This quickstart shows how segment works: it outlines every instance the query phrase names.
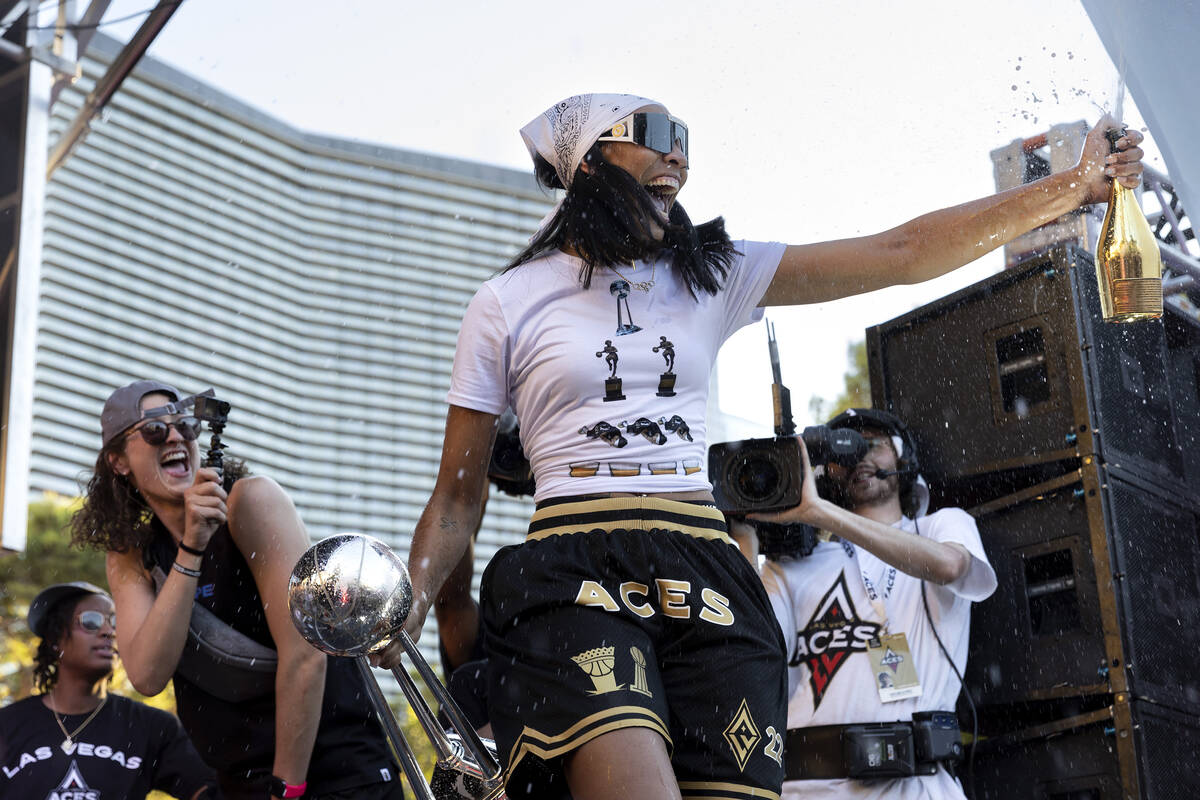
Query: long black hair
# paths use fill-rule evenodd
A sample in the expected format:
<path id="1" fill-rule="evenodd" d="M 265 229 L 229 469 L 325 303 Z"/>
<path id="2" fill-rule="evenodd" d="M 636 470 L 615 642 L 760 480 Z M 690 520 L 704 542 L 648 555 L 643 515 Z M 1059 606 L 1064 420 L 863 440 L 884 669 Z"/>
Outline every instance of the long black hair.
<path id="1" fill-rule="evenodd" d="M 654 259 L 668 252 L 672 268 L 695 298 L 700 291 L 713 295 L 719 291 L 737 252 L 724 228 L 724 220 L 720 217 L 695 227 L 678 201 L 672 205 L 662 239 L 655 238 L 654 223 L 660 219 L 658 209 L 648 191 L 626 170 L 609 162 L 603 155 L 601 143 L 595 143 L 583 158 L 589 169 L 577 168 L 572 184 L 556 214 L 506 267 L 506 272 L 534 259 L 548 250 L 571 246 L 583 260 L 579 278 L 584 289 L 589 287 L 594 269 L 626 264 L 636 259 Z M 540 156 L 534 158 L 536 178 L 547 189 L 565 188 L 552 165 Z"/>

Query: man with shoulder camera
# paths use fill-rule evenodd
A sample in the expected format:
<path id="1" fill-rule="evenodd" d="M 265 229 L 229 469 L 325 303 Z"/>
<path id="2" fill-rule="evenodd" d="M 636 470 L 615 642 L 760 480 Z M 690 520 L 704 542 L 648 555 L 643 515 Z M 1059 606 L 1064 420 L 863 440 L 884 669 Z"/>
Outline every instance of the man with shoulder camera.
<path id="1" fill-rule="evenodd" d="M 828 464 L 826 497 L 820 494 L 806 455 L 804 488 L 800 505 L 776 514 L 749 514 L 754 523 L 809 524 L 821 532 L 810 555 L 768 557 L 762 575 L 788 647 L 790 696 L 785 754 L 784 798 L 962 798 L 964 793 L 950 770 L 963 752 L 954 709 L 967 656 L 970 604 L 990 597 L 997 584 L 973 519 L 959 508 L 947 508 L 925 516 L 929 494 L 918 474 L 917 454 L 904 423 L 892 414 L 870 409 L 852 409 L 830 420 L 829 427 L 856 429 L 868 441 L 869 452 L 852 468 Z"/>

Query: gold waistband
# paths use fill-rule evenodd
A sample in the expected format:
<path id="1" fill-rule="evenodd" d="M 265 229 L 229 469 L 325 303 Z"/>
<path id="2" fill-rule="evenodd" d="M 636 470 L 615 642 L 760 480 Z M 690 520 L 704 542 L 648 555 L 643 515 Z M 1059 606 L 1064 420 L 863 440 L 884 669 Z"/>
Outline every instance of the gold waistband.
<path id="1" fill-rule="evenodd" d="M 582 533 L 606 533 L 619 530 L 645 532 L 671 530 L 704 539 L 716 539 L 730 543 L 723 514 L 711 504 L 666 499 L 660 496 L 554 498 L 539 504 L 531 519 L 527 540 L 536 540 L 555 535 Z"/>

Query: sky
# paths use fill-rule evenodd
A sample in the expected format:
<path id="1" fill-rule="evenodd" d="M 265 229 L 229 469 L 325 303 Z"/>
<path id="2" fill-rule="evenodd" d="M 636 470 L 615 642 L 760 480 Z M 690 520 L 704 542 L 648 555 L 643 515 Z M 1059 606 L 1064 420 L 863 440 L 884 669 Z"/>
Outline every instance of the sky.
<path id="1" fill-rule="evenodd" d="M 696 222 L 722 214 L 733 237 L 801 243 L 875 233 L 927 212 L 995 192 L 990 150 L 1046 131 L 1053 124 L 1096 119 L 1113 105 L 1119 77 L 1078 0 L 1011 0 L 1002 4 L 951 0 L 816 2 L 812 0 L 729 0 L 570 2 L 403 2 L 376 0 L 185 0 L 150 49 L 150 54 L 300 129 L 529 170 L 531 166 L 517 129 L 558 99 L 581 92 L 627 92 L 659 99 L 690 125 L 690 178 L 679 199 Z M 798 423 L 805 424 L 811 395 L 832 399 L 842 390 L 847 346 L 866 329 L 999 271 L 1003 258 L 996 252 L 941 279 L 820 305 L 770 310 Z M 770 377 L 764 325 L 746 328 L 727 344 L 719 359 L 721 409 L 770 428 Z M 152 0 L 115 0 L 105 18 L 111 20 L 153 6 Z M 128 39 L 136 20 L 104 28 L 110 35 Z M 1144 127 L 1131 99 L 1125 98 L 1125 121 Z M 1150 141 L 1147 164 L 1165 170 Z"/>

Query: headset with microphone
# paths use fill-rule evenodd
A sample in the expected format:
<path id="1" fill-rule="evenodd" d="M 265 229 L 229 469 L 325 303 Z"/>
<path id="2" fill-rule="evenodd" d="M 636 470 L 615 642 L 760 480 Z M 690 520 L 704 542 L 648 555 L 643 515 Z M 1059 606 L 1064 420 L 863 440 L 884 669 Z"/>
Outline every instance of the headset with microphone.
<path id="1" fill-rule="evenodd" d="M 899 439 L 897 470 L 877 470 L 872 474 L 878 479 L 899 476 L 899 491 L 907 515 L 916 516 L 923 510 L 921 498 L 914 497 L 914 488 L 917 483 L 920 468 L 915 445 L 907 425 L 898 416 L 886 411 L 864 408 L 851 408 L 829 420 L 827 426 L 834 429 L 849 428 L 861 432 L 865 430 L 882 430 Z"/>

